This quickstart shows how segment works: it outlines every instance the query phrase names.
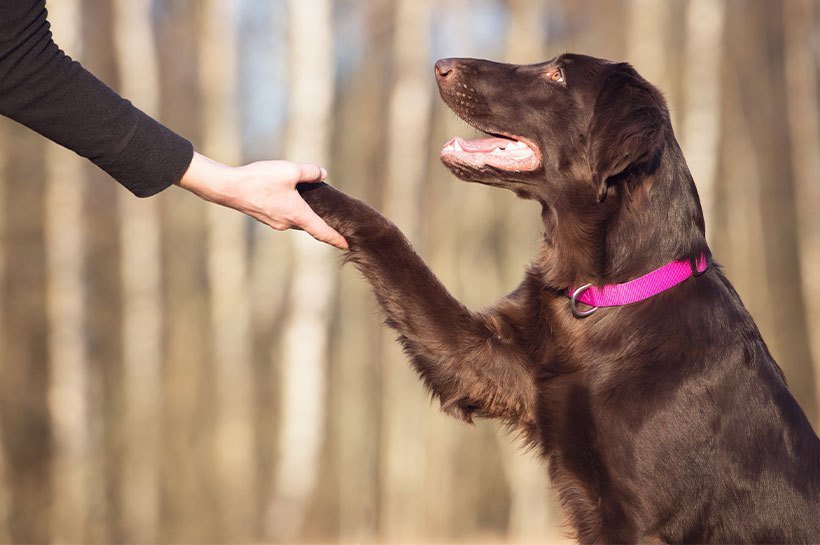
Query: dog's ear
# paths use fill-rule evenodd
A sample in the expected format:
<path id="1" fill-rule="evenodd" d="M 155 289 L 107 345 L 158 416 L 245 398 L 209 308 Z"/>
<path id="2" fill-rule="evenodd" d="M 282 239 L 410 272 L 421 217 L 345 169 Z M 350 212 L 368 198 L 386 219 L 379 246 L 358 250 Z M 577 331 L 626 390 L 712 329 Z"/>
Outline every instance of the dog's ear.
<path id="1" fill-rule="evenodd" d="M 664 145 L 668 116 L 663 97 L 627 63 L 611 66 L 611 74 L 606 79 L 597 99 L 590 126 L 588 159 L 593 181 L 597 186 L 599 203 L 605 200 L 611 179 L 633 168 L 651 168 L 659 157 Z"/>

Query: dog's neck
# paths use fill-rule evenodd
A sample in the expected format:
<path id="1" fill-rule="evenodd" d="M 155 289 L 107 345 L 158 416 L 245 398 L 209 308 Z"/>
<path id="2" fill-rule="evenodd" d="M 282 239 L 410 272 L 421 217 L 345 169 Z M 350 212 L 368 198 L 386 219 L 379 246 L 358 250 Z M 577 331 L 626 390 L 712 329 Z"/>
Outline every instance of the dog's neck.
<path id="1" fill-rule="evenodd" d="M 619 283 L 634 279 L 676 259 L 710 253 L 705 238 L 703 217 L 695 186 L 677 143 L 671 133 L 657 167 L 652 172 L 630 175 L 610 187 L 606 200 L 594 206 L 579 206 L 578 202 L 589 202 L 589 195 L 573 195 L 566 191 L 556 197 L 551 206 L 544 206 L 545 240 L 539 260 L 535 265 L 550 288 L 561 289 L 590 282 L 596 285 Z"/>

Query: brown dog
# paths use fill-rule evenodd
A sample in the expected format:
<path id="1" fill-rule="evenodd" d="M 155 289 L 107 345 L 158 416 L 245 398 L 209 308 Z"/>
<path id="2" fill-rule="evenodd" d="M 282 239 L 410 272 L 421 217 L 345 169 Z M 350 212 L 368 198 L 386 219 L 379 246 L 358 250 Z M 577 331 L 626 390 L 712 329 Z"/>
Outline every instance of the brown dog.
<path id="1" fill-rule="evenodd" d="M 395 226 L 370 207 L 327 186 L 305 185 L 303 196 L 324 219 L 346 237 L 351 247 L 348 255 L 372 285 L 390 327 L 395 329 L 412 363 L 447 413 L 469 422 L 473 417 L 498 418 L 518 431 L 543 454 L 568 519 L 582 543 L 820 543 L 820 441 L 791 394 L 756 327 L 728 280 L 716 266 L 644 301 L 599 310 L 584 320 L 573 315 L 566 289 L 590 283 L 599 286 L 628 282 L 675 260 L 710 256 L 697 191 L 673 132 L 663 97 L 628 65 L 568 53 L 546 63 L 522 66 L 467 59 L 447 59 L 435 64 L 442 99 L 465 121 L 494 137 L 474 141 L 452 140 L 442 151 L 442 161 L 461 179 L 512 189 L 521 197 L 540 201 L 545 234 L 541 249 L 519 288 L 484 313 L 471 312 L 446 291 Z"/>

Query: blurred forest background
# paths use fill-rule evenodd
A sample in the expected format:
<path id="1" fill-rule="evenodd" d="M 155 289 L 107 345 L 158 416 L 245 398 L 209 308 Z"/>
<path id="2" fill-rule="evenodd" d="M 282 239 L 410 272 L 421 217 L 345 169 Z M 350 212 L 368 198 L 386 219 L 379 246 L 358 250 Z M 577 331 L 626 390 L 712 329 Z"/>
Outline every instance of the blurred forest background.
<path id="1" fill-rule="evenodd" d="M 228 542 L 365 543 L 552 542 L 564 540 L 561 517 L 541 464 L 491 422 L 466 427 L 439 414 L 383 326 L 368 288 L 351 267 L 338 268 L 338 252 L 299 233 L 275 233 L 232 211 L 208 205 L 175 187 L 152 199 L 138 200 L 83 160 L 3 118 L 0 131 L 0 541 L 19 543 L 213 543 Z M 433 61 L 442 56 L 475 56 L 520 63 L 542 61 L 567 50 L 629 62 L 663 90 L 704 204 L 711 247 L 759 324 L 798 399 L 817 427 L 820 347 L 820 123 L 818 95 L 820 1 L 797 0 L 49 0 L 48 6 L 57 44 L 133 102 L 194 142 L 198 150 L 229 164 L 276 158 L 320 162 L 330 170 L 330 182 L 372 204 L 396 221 L 455 295 L 477 309 L 515 287 L 539 239 L 539 208 L 502 191 L 457 182 L 439 163 L 438 151 L 450 136 L 474 134 L 440 103 L 434 84 Z"/>

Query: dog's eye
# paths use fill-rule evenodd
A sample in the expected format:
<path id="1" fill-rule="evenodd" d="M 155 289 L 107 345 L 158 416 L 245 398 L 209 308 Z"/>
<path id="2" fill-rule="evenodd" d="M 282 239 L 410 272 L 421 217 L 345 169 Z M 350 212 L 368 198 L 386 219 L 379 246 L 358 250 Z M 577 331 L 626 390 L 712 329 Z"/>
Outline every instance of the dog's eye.
<path id="1" fill-rule="evenodd" d="M 560 68 L 556 67 L 552 67 L 547 71 L 546 75 L 549 80 L 559 83 L 563 83 L 564 81 L 563 73 L 561 72 Z"/>

